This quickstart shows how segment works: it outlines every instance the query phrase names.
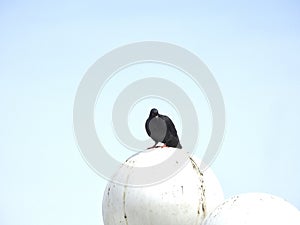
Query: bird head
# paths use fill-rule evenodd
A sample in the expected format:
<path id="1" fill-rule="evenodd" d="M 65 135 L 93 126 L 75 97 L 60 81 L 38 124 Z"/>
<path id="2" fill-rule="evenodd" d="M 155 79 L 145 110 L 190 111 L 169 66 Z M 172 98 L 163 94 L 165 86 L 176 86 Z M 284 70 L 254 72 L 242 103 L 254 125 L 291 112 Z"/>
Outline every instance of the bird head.
<path id="1" fill-rule="evenodd" d="M 151 109 L 149 117 L 153 118 L 154 117 L 158 116 L 159 114 L 158 115 L 158 110 L 154 108 L 152 109 Z"/>

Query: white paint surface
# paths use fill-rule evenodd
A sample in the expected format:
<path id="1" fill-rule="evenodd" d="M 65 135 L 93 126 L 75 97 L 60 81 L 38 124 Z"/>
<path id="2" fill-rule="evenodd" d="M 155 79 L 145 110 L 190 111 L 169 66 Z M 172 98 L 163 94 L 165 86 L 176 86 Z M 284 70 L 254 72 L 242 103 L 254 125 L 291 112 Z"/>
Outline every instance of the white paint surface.
<path id="1" fill-rule="evenodd" d="M 234 196 L 219 206 L 207 217 L 203 223 L 203 225 L 286 225 L 300 225 L 300 213 L 297 208 L 292 205 L 286 201 L 278 197 L 269 194 L 261 193 L 248 193 Z"/>
<path id="2" fill-rule="evenodd" d="M 199 159 L 189 159 L 188 163 L 181 171 L 171 178 L 161 183 L 145 187 L 133 187 L 115 184 L 111 182 L 107 185 L 104 195 L 102 206 L 104 225 L 182 225 L 189 224 L 198 225 L 203 221 L 204 217 L 223 201 L 223 193 L 219 183 L 213 172 L 209 169 L 202 173 L 198 170 Z M 184 151 L 172 148 L 158 148 L 154 150 L 140 153 L 133 157 L 124 164 L 116 174 L 116 176 L 129 176 L 128 179 L 130 179 L 130 174 L 124 174 L 124 166 L 131 166 L 134 171 L 134 166 L 149 166 L 163 160 L 174 151 Z"/>

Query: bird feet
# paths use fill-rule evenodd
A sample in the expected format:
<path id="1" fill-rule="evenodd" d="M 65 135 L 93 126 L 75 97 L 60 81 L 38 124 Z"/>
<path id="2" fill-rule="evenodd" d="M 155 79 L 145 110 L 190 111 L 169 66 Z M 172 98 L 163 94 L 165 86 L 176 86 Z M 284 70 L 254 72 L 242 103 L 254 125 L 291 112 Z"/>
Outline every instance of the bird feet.
<path id="1" fill-rule="evenodd" d="M 147 149 L 160 148 L 169 147 L 165 144 L 161 146 L 154 145 L 156 146 L 153 146 L 147 148 Z"/>

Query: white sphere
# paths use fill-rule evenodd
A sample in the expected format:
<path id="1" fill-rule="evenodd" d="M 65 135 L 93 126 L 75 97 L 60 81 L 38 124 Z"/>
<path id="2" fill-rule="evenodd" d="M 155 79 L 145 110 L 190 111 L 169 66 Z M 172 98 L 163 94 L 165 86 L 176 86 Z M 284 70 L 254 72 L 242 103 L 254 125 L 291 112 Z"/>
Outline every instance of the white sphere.
<path id="1" fill-rule="evenodd" d="M 199 161 L 188 157 L 187 165 L 174 176 L 158 184 L 140 187 L 135 187 L 117 184 L 109 182 L 104 193 L 103 201 L 102 205 L 103 219 L 105 225 L 172 225 L 201 224 L 205 216 L 224 200 L 223 192 L 219 183 L 212 171 L 208 169 L 203 173 L 199 171 Z M 117 172 L 116 176 L 126 177 L 127 181 L 131 179 L 136 166 L 145 166 L 154 165 L 158 162 L 163 161 L 175 151 L 185 151 L 181 149 L 169 148 L 158 148 L 150 151 L 141 152 L 127 160 L 120 168 Z M 129 166 L 132 170 L 127 170 Z"/>
<path id="2" fill-rule="evenodd" d="M 211 213 L 207 217 L 204 221 L 202 225 L 269 225 L 267 224 L 274 225 L 300 225 L 300 213 L 297 208 L 296 208 L 289 203 L 282 199 L 278 197 L 269 194 L 261 193 L 248 193 L 238 195 L 231 198 L 220 205 Z"/>

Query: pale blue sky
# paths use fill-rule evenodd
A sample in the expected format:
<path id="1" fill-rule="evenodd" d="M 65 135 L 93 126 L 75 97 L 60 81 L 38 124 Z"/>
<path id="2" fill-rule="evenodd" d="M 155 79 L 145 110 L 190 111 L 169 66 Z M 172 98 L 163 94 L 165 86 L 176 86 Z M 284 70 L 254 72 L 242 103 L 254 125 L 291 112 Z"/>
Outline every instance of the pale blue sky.
<path id="1" fill-rule="evenodd" d="M 179 45 L 197 54 L 211 70 L 221 89 L 225 100 L 227 120 L 226 136 L 220 154 L 212 166 L 222 185 L 227 197 L 239 193 L 256 191 L 267 192 L 285 198 L 300 209 L 299 145 L 300 109 L 300 80 L 299 63 L 300 41 L 300 4 L 296 1 L 257 1 L 128 1 L 124 2 L 90 1 L 75 2 L 71 1 L 0 1 L 0 85 L 1 117 L 0 168 L 1 183 L 0 192 L 0 223 L 7 225 L 54 225 L 78 224 L 102 225 L 101 203 L 106 181 L 95 174 L 87 165 L 79 153 L 73 133 L 72 109 L 77 86 L 89 66 L 105 53 L 116 47 L 133 42 L 147 40 L 165 41 Z M 135 124 L 132 128 L 136 129 L 140 126 Z"/>

